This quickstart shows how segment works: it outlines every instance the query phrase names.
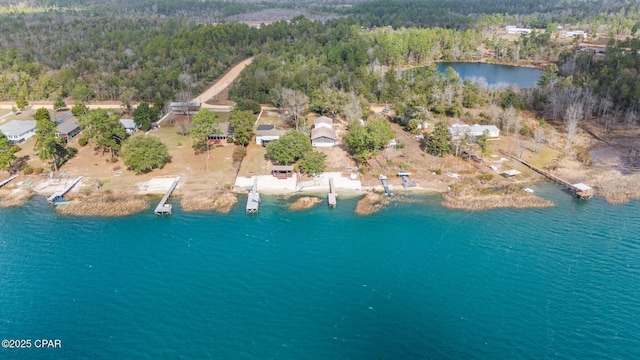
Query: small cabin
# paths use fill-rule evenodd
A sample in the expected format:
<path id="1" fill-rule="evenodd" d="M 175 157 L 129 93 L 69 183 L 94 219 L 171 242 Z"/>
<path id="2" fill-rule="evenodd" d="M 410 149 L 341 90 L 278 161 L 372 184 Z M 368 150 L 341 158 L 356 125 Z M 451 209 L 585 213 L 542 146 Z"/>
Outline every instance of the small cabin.
<path id="1" fill-rule="evenodd" d="M 283 179 L 290 178 L 293 176 L 293 166 L 291 165 L 274 165 L 272 169 L 272 175 L 277 178 L 279 179 Z"/>

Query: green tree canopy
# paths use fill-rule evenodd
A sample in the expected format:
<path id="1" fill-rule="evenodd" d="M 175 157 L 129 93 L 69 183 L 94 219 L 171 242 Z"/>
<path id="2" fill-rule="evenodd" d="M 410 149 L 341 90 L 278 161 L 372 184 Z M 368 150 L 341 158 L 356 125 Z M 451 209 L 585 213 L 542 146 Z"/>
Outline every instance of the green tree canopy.
<path id="1" fill-rule="evenodd" d="M 299 165 L 300 170 L 308 174 L 313 174 L 323 172 L 326 168 L 325 160 L 327 156 L 323 153 L 315 151 L 311 151 L 304 154 L 302 159 Z"/>
<path id="2" fill-rule="evenodd" d="M 53 106 L 54 112 L 58 111 L 58 110 L 66 108 L 67 105 L 64 99 L 61 95 L 58 95 L 55 100 Z"/>
<path id="3" fill-rule="evenodd" d="M 207 109 L 201 109 L 193 118 L 189 133 L 193 141 L 193 147 L 197 154 L 205 151 L 208 153 L 210 150 L 210 143 L 208 139 L 209 135 L 220 132 L 219 123 L 216 114 Z"/>
<path id="4" fill-rule="evenodd" d="M 45 110 L 44 112 L 40 112 L 40 120 L 37 121 L 35 129 L 36 141 L 36 146 L 35 148 L 38 152 L 38 157 L 42 160 L 53 160 L 54 170 L 57 171 L 59 163 L 67 156 L 67 150 L 61 143 L 60 138 L 56 137 L 57 129 L 55 124 L 48 118 L 50 113 L 45 109 L 39 109 L 36 116 L 40 110 Z"/>
<path id="5" fill-rule="evenodd" d="M 269 142 L 266 148 L 266 154 L 268 158 L 279 164 L 288 165 L 292 164 L 302 158 L 305 153 L 313 151 L 310 139 L 306 134 L 296 130 L 289 130 L 277 140 Z"/>
<path id="6" fill-rule="evenodd" d="M 152 136 L 135 136 L 126 140 L 123 145 L 122 154 L 123 159 L 126 166 L 137 174 L 145 173 L 157 168 L 162 168 L 170 159 L 167 146 L 157 138 Z"/>
<path id="7" fill-rule="evenodd" d="M 73 89 L 71 93 L 71 96 L 77 101 L 79 101 L 83 103 L 83 104 L 88 102 L 92 100 L 95 96 L 94 92 L 88 85 L 84 84 L 77 84 Z"/>
<path id="8" fill-rule="evenodd" d="M 73 107 L 72 106 L 71 112 L 74 116 L 79 117 L 87 113 L 89 110 L 86 105 L 81 102 L 76 102 Z"/>
<path id="9" fill-rule="evenodd" d="M 426 151 L 434 155 L 443 156 L 450 153 L 451 149 L 450 140 L 451 142 L 451 135 L 449 131 L 447 121 L 440 121 L 435 125 L 433 133 L 427 138 L 426 143 Z"/>
<path id="10" fill-rule="evenodd" d="M 252 135 L 253 125 L 255 121 L 255 117 L 251 111 L 245 111 L 233 110 L 229 116 L 229 126 L 233 128 L 235 133 L 234 138 L 235 143 L 239 145 L 246 146 L 249 144 Z"/>
<path id="11" fill-rule="evenodd" d="M 395 133 L 391 129 L 389 122 L 381 118 L 376 118 L 364 127 L 359 122 L 355 121 L 350 124 L 347 135 L 345 137 L 345 143 L 357 160 L 361 161 L 365 159 L 373 152 L 383 149 L 388 142 L 395 137 Z"/>
<path id="12" fill-rule="evenodd" d="M 4 133 L 0 132 L 0 170 L 7 170 L 12 162 L 16 158 L 14 153 L 10 150 L 12 146 L 8 139 Z"/>
<path id="13" fill-rule="evenodd" d="M 134 122 L 145 132 L 150 130 L 152 126 L 152 116 L 149 104 L 146 102 L 142 102 L 132 113 Z"/>
<path id="14" fill-rule="evenodd" d="M 38 109 L 37 109 L 34 115 L 34 119 L 39 122 L 39 121 L 44 120 L 51 120 L 50 114 L 48 110 L 44 108 L 40 108 Z"/>
<path id="15" fill-rule="evenodd" d="M 120 114 L 114 111 L 102 109 L 96 109 L 89 112 L 79 118 L 79 122 L 85 133 L 87 139 L 95 138 L 99 148 L 101 148 L 103 153 L 108 150 L 112 157 L 116 156 L 120 149 L 122 142 L 126 136 L 126 129 L 119 123 Z"/>

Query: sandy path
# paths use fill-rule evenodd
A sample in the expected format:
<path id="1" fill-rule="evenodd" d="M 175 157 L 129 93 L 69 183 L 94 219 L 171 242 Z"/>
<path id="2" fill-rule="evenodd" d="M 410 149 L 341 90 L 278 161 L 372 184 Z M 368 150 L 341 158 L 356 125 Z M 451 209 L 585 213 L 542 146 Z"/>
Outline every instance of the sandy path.
<path id="1" fill-rule="evenodd" d="M 210 86 L 206 90 L 191 101 L 204 103 L 217 95 L 231 84 L 240 74 L 246 66 L 252 63 L 253 58 L 248 58 L 239 63 L 228 71 L 220 80 Z M 87 107 L 90 109 L 104 108 L 102 109 L 119 109 L 123 106 L 118 102 L 110 101 L 98 102 L 88 104 Z M 33 109 L 43 108 L 53 109 L 53 101 L 32 101 L 29 106 Z M 0 109 L 12 109 L 15 105 L 15 101 L 0 101 Z M 231 110 L 226 106 L 222 106 L 220 110 Z M 138 103 L 132 103 L 132 107 L 137 107 Z"/>
<path id="2" fill-rule="evenodd" d="M 190 101 L 195 102 L 199 102 L 203 104 L 220 93 L 223 90 L 229 86 L 240 74 L 244 68 L 248 65 L 252 63 L 253 58 L 248 58 L 239 63 L 232 68 L 221 78 L 215 83 L 208 88 L 202 93 Z"/>

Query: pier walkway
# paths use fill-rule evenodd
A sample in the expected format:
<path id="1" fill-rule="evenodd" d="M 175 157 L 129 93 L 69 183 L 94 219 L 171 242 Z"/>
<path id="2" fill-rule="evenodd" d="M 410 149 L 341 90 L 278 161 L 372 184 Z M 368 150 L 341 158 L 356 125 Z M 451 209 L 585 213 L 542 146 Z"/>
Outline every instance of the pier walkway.
<path id="1" fill-rule="evenodd" d="M 538 173 L 557 183 L 563 185 L 572 190 L 575 196 L 581 199 L 590 199 L 593 195 L 593 189 L 589 186 L 582 183 L 571 184 L 571 183 L 563 179 L 533 165 L 514 155 L 507 153 L 502 152 L 506 155 L 528 167 Z"/>
<path id="2" fill-rule="evenodd" d="M 71 182 L 64 190 L 56 192 L 54 194 L 47 198 L 48 203 L 53 203 L 60 200 L 64 199 L 64 195 L 68 192 L 78 183 L 83 179 L 83 176 L 81 176 Z"/>
<path id="3" fill-rule="evenodd" d="M 0 183 L 0 187 L 2 187 L 7 184 L 13 180 L 18 177 L 18 175 L 14 175 L 5 180 L 1 182 Z"/>
<path id="4" fill-rule="evenodd" d="M 411 173 L 405 172 L 398 172 L 398 176 L 402 177 L 403 181 L 403 187 L 407 188 L 412 187 L 416 187 L 417 185 L 417 183 L 409 180 L 409 175 L 410 177 Z"/>
<path id="5" fill-rule="evenodd" d="M 257 214 L 259 209 L 260 197 L 258 192 L 257 191 L 258 176 L 254 176 L 254 181 L 251 192 L 249 193 L 246 206 L 246 213 L 249 214 Z"/>
<path id="6" fill-rule="evenodd" d="M 392 196 L 393 194 L 390 189 L 387 182 L 387 177 L 384 175 L 380 175 L 379 174 L 378 179 L 381 180 L 385 193 L 386 196 Z"/>
<path id="7" fill-rule="evenodd" d="M 329 178 L 329 188 L 330 190 L 328 196 L 328 203 L 330 207 L 335 208 L 337 204 L 337 194 L 335 190 L 333 179 L 334 178 Z"/>
<path id="8" fill-rule="evenodd" d="M 181 177 L 177 176 L 163 197 L 160 202 L 156 207 L 154 211 L 155 215 L 170 215 L 172 212 L 172 205 L 167 203 L 168 199 L 172 193 L 175 189 Z"/>

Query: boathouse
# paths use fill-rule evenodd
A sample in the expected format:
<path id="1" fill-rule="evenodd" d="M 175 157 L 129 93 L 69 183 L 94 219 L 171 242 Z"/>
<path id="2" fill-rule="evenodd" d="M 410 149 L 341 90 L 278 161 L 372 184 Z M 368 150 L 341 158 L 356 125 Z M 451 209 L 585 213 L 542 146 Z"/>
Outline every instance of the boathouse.
<path id="1" fill-rule="evenodd" d="M 289 178 L 293 176 L 293 166 L 291 165 L 274 165 L 272 169 L 272 175 L 277 178 L 280 179 L 284 179 Z"/>

